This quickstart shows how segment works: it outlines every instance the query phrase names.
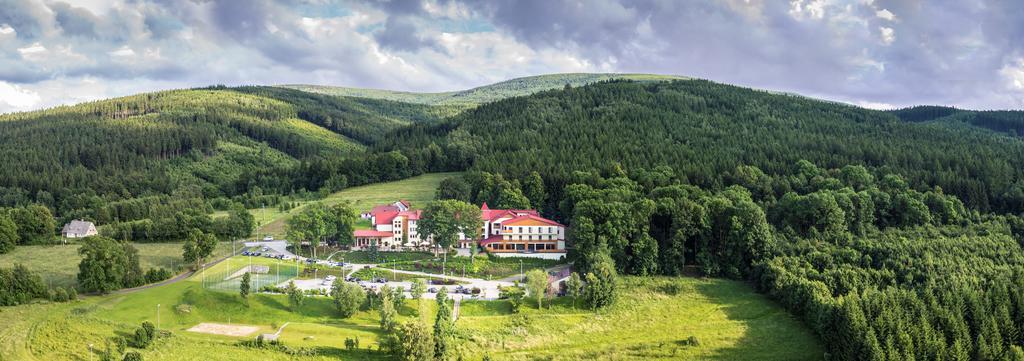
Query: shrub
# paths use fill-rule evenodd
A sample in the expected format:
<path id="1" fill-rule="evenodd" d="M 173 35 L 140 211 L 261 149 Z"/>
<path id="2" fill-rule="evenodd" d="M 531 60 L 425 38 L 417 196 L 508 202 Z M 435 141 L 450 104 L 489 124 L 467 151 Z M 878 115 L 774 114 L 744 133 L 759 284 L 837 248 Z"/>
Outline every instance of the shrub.
<path id="1" fill-rule="evenodd" d="M 139 353 L 135 351 L 127 352 L 124 356 L 123 361 L 143 361 L 143 357 Z"/>
<path id="2" fill-rule="evenodd" d="M 52 291 L 52 295 L 51 300 L 57 302 L 64 302 L 68 301 L 68 295 L 64 288 L 57 288 L 56 289 Z"/>
<path id="3" fill-rule="evenodd" d="M 152 268 L 147 271 L 144 276 L 146 283 L 154 283 L 166 280 L 173 276 L 172 272 L 162 267 L 158 269 Z"/>
<path id="4" fill-rule="evenodd" d="M 117 352 L 120 354 L 123 354 L 127 348 L 128 344 L 127 339 L 126 340 L 123 336 L 113 337 L 113 343 L 115 344 Z"/>

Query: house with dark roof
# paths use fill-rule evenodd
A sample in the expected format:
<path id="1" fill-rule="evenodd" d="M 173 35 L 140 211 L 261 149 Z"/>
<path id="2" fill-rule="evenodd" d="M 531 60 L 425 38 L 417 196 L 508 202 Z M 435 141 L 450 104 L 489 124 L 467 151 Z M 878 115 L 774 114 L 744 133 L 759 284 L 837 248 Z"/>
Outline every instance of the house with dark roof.
<path id="1" fill-rule="evenodd" d="M 82 238 L 97 235 L 98 233 L 95 225 L 91 222 L 80 220 L 73 220 L 64 226 L 61 233 L 64 238 Z"/>

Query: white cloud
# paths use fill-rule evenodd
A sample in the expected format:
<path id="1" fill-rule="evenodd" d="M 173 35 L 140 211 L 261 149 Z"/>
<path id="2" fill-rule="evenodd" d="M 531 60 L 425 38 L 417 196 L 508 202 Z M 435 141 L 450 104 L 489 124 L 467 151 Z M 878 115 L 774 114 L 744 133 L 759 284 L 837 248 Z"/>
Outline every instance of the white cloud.
<path id="1" fill-rule="evenodd" d="M 895 40 L 895 32 L 893 28 L 885 27 L 879 27 L 880 34 L 883 44 L 888 45 L 892 44 Z"/>
<path id="2" fill-rule="evenodd" d="M 16 36 L 16 32 L 14 28 L 7 24 L 3 24 L 0 28 L 0 35 L 8 35 L 15 34 Z"/>
<path id="3" fill-rule="evenodd" d="M 861 107 L 880 110 L 889 110 L 897 108 L 897 107 L 889 103 L 882 102 L 878 102 L 866 101 L 861 100 L 854 103 Z"/>
<path id="4" fill-rule="evenodd" d="M 47 51 L 46 47 L 37 42 L 29 46 L 17 49 L 19 53 L 23 56 L 41 53 Z"/>
<path id="5" fill-rule="evenodd" d="M 116 50 L 108 52 L 110 56 L 122 58 L 133 58 L 136 54 L 134 50 L 127 46 L 123 46 Z"/>
<path id="6" fill-rule="evenodd" d="M 816 19 L 822 19 L 825 15 L 826 0 L 791 0 L 789 14 L 795 18 L 801 20 L 805 18 Z"/>
<path id="7" fill-rule="evenodd" d="M 0 112 L 6 112 L 32 109 L 38 105 L 42 100 L 38 93 L 24 89 L 22 87 L 2 81 L 0 81 Z"/>
<path id="8" fill-rule="evenodd" d="M 875 12 L 877 17 L 888 21 L 895 21 L 896 19 L 895 14 L 894 14 L 890 11 L 886 9 L 881 9 Z"/>
<path id="9" fill-rule="evenodd" d="M 1024 90 L 1024 57 L 1017 57 L 1006 64 L 1000 69 L 999 73 L 1003 78 L 1007 85 L 1008 89 L 1019 92 Z"/>

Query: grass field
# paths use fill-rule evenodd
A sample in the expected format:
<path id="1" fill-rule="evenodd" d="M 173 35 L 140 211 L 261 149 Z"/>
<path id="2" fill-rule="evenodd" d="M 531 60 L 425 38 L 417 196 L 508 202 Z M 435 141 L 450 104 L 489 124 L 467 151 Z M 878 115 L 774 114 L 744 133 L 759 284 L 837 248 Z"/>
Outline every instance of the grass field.
<path id="1" fill-rule="evenodd" d="M 391 203 L 398 200 L 408 200 L 416 207 L 422 207 L 434 198 L 434 194 L 438 186 L 443 179 L 456 176 L 460 173 L 432 173 L 393 182 L 381 183 L 349 188 L 330 195 L 319 201 L 332 205 L 344 201 L 351 201 L 357 212 L 369 211 L 373 206 Z M 290 216 L 299 212 L 311 202 L 305 202 L 289 211 L 283 213 L 275 208 L 257 209 L 250 210 L 260 225 L 256 233 L 261 236 L 266 235 L 272 235 L 276 238 L 285 238 L 285 222 Z M 368 222 L 362 221 L 357 224 L 358 228 L 366 229 L 370 226 Z"/>
<path id="2" fill-rule="evenodd" d="M 0 267 L 12 267 L 15 263 L 20 263 L 32 270 L 39 273 L 47 283 L 56 286 L 70 286 L 75 284 L 81 257 L 78 253 L 79 245 L 74 243 L 63 246 L 58 245 L 48 246 L 18 246 L 11 252 L 0 256 Z M 182 243 L 134 243 L 135 248 L 139 251 L 140 265 L 144 271 L 150 268 L 164 268 L 175 271 L 183 267 L 182 256 Z M 213 258 L 219 258 L 231 252 L 230 242 L 222 242 L 214 252 Z"/>
<path id="3" fill-rule="evenodd" d="M 598 313 L 572 308 L 570 299 L 559 299 L 551 309 L 536 309 L 531 303 L 523 307 L 522 316 L 511 316 L 507 302 L 464 301 L 457 325 L 459 348 L 466 360 L 480 360 L 485 354 L 496 360 L 541 359 L 610 359 L 815 360 L 823 357 L 823 349 L 814 335 L 785 312 L 741 282 L 712 279 L 676 278 L 623 278 L 619 302 L 609 309 Z M 0 360 L 89 360 L 88 345 L 101 350 L 107 337 L 132 331 L 142 321 L 156 322 L 157 304 L 160 304 L 160 327 L 173 333 L 142 352 L 146 360 L 234 360 L 238 359 L 289 360 L 385 359 L 382 354 L 364 350 L 349 352 L 343 348 L 345 337 L 359 337 L 361 348 L 375 347 L 379 333 L 377 312 L 363 310 L 348 320 L 335 318 L 329 297 L 309 298 L 296 312 L 291 311 L 284 295 L 252 295 L 247 303 L 235 293 L 203 289 L 199 274 L 185 281 L 128 294 L 93 297 L 67 304 L 34 304 L 0 309 Z M 316 356 L 293 357 L 284 353 L 238 346 L 239 338 L 184 331 L 201 322 L 252 325 L 267 333 L 290 321 L 281 336 L 285 345 L 316 350 Z M 431 324 L 436 307 L 432 300 L 407 300 L 400 312 L 402 320 L 416 318 Z M 684 346 L 680 341 L 694 335 L 700 342 L 700 346 Z"/>
<path id="4" fill-rule="evenodd" d="M 630 277 L 623 279 L 619 301 L 607 311 L 595 313 L 573 308 L 569 298 L 559 299 L 551 309 L 538 310 L 532 302 L 523 307 L 522 316 L 508 316 L 508 302 L 467 301 L 463 303 L 458 324 L 459 333 L 466 341 L 462 346 L 463 351 L 489 355 L 494 359 L 602 359 L 771 360 L 821 360 L 825 352 L 814 334 L 782 309 L 741 282 L 715 279 Z M 691 336 L 697 337 L 700 346 L 685 346 L 685 340 Z"/>

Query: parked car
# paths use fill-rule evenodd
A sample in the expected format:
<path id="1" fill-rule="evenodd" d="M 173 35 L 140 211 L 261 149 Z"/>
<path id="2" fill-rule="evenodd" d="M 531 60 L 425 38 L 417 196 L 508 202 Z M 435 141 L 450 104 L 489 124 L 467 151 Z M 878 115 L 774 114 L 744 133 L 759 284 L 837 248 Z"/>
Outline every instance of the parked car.
<path id="1" fill-rule="evenodd" d="M 266 235 L 263 239 L 263 241 L 272 241 L 274 240 L 273 236 L 269 235 Z"/>
<path id="2" fill-rule="evenodd" d="M 270 249 L 267 247 L 262 247 L 261 251 L 264 252 L 266 252 Z"/>
<path id="3" fill-rule="evenodd" d="M 293 257 L 289 255 L 282 255 L 282 260 L 289 260 L 293 259 Z"/>
<path id="4" fill-rule="evenodd" d="M 332 275 L 329 275 L 324 278 L 327 280 L 332 281 L 336 279 L 336 276 Z"/>
<path id="5" fill-rule="evenodd" d="M 343 262 L 337 262 L 336 265 L 338 267 L 344 267 L 345 265 L 345 263 Z"/>
<path id="6" fill-rule="evenodd" d="M 438 291 L 438 289 L 434 287 L 432 287 L 428 289 L 428 292 L 431 293 L 437 293 Z"/>

